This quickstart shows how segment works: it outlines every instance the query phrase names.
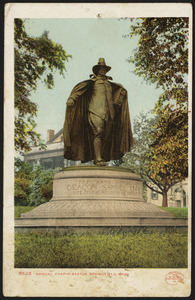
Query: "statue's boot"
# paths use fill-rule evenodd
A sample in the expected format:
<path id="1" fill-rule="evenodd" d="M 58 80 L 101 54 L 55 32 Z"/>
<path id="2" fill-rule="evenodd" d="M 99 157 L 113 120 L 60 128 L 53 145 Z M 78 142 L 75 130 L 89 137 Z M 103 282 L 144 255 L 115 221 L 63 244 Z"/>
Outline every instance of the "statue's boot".
<path id="1" fill-rule="evenodd" d="M 99 137 L 95 137 L 94 141 L 94 145 L 95 159 L 94 161 L 95 165 L 105 166 L 106 164 L 104 160 L 102 159 L 101 154 L 101 138 Z"/>

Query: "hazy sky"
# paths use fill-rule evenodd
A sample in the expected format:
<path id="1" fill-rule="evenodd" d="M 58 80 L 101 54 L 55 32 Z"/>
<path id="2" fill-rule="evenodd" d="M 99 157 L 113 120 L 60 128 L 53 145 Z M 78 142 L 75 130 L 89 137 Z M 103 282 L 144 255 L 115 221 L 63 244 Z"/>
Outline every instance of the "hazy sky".
<path id="1" fill-rule="evenodd" d="M 42 135 L 42 139 L 46 139 L 47 129 L 54 129 L 56 134 L 63 126 L 65 114 L 66 101 L 73 87 L 78 83 L 89 78 L 89 76 L 92 72 L 92 67 L 97 64 L 99 58 L 104 57 L 107 65 L 112 67 L 108 74 L 112 77 L 114 82 L 120 83 L 127 89 L 131 120 L 133 120 L 139 112 L 146 112 L 153 108 L 155 103 L 161 93 L 161 89 L 156 89 L 155 85 L 147 85 L 144 80 L 133 73 L 134 65 L 127 62 L 127 60 L 137 46 L 138 36 L 132 39 L 122 37 L 129 32 L 130 24 L 130 19 L 125 20 L 111 19 L 99 19 L 95 18 L 83 19 L 51 19 L 27 19 L 25 22 L 25 27 L 29 35 L 34 36 L 40 36 L 45 30 L 49 31 L 49 38 L 56 42 L 61 44 L 68 54 L 72 54 L 72 58 L 66 64 L 66 68 L 65 79 L 56 72 L 54 80 L 55 82 L 55 88 L 51 90 L 47 89 L 40 81 L 37 91 L 33 93 L 31 99 L 38 104 L 37 129 Z"/>

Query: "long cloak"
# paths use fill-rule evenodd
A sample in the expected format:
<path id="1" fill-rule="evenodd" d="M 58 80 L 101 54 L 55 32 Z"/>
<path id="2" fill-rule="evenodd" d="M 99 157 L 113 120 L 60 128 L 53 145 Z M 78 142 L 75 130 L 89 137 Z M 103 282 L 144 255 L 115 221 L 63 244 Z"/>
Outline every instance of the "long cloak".
<path id="1" fill-rule="evenodd" d="M 71 160 L 79 160 L 83 162 L 87 162 L 94 159 L 93 133 L 88 121 L 88 108 L 92 93 L 92 89 L 95 79 L 90 79 L 77 84 L 73 89 L 69 97 L 75 100 L 74 106 L 67 106 L 63 133 L 64 139 L 64 158 Z M 130 120 L 127 92 L 122 85 L 116 83 L 110 82 L 112 86 L 112 97 L 115 109 L 115 113 L 111 129 L 106 144 L 102 145 L 103 152 L 101 157 L 106 161 L 115 160 L 119 159 L 127 152 L 129 152 L 133 143 L 133 139 Z"/>

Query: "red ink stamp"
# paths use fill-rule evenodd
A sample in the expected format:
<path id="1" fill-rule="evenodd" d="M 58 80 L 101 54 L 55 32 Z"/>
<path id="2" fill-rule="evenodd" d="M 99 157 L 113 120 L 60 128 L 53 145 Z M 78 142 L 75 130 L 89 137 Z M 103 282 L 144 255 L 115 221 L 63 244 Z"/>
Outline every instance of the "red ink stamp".
<path id="1" fill-rule="evenodd" d="M 175 271 L 171 272 L 170 271 L 167 275 L 166 273 L 165 279 L 166 283 L 170 285 L 175 285 L 179 283 L 177 282 L 184 283 L 184 276 L 181 272 Z"/>

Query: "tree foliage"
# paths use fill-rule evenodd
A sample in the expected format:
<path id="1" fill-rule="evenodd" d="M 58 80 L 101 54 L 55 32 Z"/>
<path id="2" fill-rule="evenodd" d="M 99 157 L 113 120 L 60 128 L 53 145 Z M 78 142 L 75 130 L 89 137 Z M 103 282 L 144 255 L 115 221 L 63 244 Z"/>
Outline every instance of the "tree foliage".
<path id="1" fill-rule="evenodd" d="M 147 166 L 146 172 L 151 181 L 156 184 L 163 195 L 164 201 L 162 206 L 167 206 L 167 191 L 174 183 L 187 177 L 188 169 L 188 85 L 187 81 L 188 69 L 188 18 L 141 18 L 133 21 L 130 27 L 131 30 L 130 37 L 137 35 L 139 36 L 138 47 L 129 61 L 135 64 L 135 74 L 144 78 L 147 83 L 155 83 L 157 88 L 161 87 L 163 92 L 157 100 L 154 112 L 157 116 L 155 123 L 151 131 L 154 140 L 150 145 L 150 149 L 144 157 L 149 163 L 150 167 Z M 142 136 L 143 140 L 146 137 Z"/>
<path id="2" fill-rule="evenodd" d="M 154 168 L 157 172 L 161 167 L 156 165 L 155 160 L 157 157 L 160 162 L 160 157 L 165 169 L 167 164 L 174 166 L 173 168 L 173 172 L 168 171 L 167 173 L 164 169 L 162 176 L 169 176 L 169 179 L 178 180 L 182 180 L 188 176 L 188 120 L 188 116 L 187 111 L 178 109 L 171 109 L 169 105 L 158 109 L 160 115 L 157 122 L 154 126 L 153 130 L 153 134 L 155 134 L 155 140 L 152 145 L 152 164 L 151 168 Z"/>
<path id="3" fill-rule="evenodd" d="M 23 205 L 28 204 L 28 197 L 30 193 L 30 186 L 33 174 L 32 171 L 32 167 L 27 163 L 18 158 L 15 158 L 14 170 L 15 172 L 14 191 L 15 203 L 16 205 L 20 204 Z"/>
<path id="4" fill-rule="evenodd" d="M 15 180 L 14 184 L 14 188 L 15 204 L 19 204 L 21 205 L 26 204 L 28 197 L 28 196 L 30 192 L 30 180 L 26 178 L 18 177 L 16 177 Z"/>
<path id="5" fill-rule="evenodd" d="M 44 144 L 39 133 L 36 132 L 36 125 L 35 118 L 37 114 L 38 106 L 37 104 L 31 101 L 30 97 L 32 91 L 36 90 L 38 81 L 42 80 L 49 89 L 54 87 L 54 78 L 53 74 L 56 69 L 60 75 L 64 76 L 65 68 L 65 63 L 72 55 L 68 55 L 61 45 L 56 43 L 48 38 L 48 32 L 45 31 L 41 37 L 30 37 L 27 33 L 24 26 L 24 21 L 21 19 L 15 19 L 14 26 L 14 39 L 15 45 L 14 49 L 15 61 L 15 108 L 16 112 L 15 117 L 15 150 L 30 152 L 31 146 L 37 146 L 44 147 Z"/>
<path id="6" fill-rule="evenodd" d="M 125 154 L 123 158 L 125 162 L 124 166 L 126 166 L 136 173 L 140 175 L 144 185 L 154 191 L 163 195 L 163 199 L 162 206 L 168 206 L 167 199 L 167 192 L 173 185 L 187 177 L 187 155 L 188 153 L 186 144 L 187 134 L 187 127 L 179 132 L 175 132 L 175 124 L 181 123 L 182 125 L 185 124 L 185 120 L 182 120 L 184 114 L 175 114 L 175 120 L 172 125 L 170 124 L 168 116 L 173 122 L 172 112 L 172 111 L 163 112 L 163 117 L 157 115 L 152 117 L 147 114 L 140 114 L 137 119 L 134 120 L 134 146 L 131 152 Z M 172 130 L 168 130 L 167 126 L 170 126 Z M 179 135 L 183 133 L 183 137 Z M 181 140 L 184 144 L 180 143 Z"/>
<path id="7" fill-rule="evenodd" d="M 53 180 L 48 181 L 50 182 L 45 183 L 41 186 L 40 191 L 42 198 L 46 199 L 48 201 L 52 198 L 53 194 Z"/>
<path id="8" fill-rule="evenodd" d="M 53 192 L 53 182 L 54 176 L 57 171 L 58 170 L 50 170 L 44 171 L 40 165 L 36 165 L 34 170 L 33 173 L 33 177 L 30 186 L 30 193 L 28 198 L 29 200 L 29 205 L 39 205 L 48 201 L 52 198 Z"/>
<path id="9" fill-rule="evenodd" d="M 182 138 L 181 144 L 185 144 L 185 148 L 186 150 L 187 140 L 185 137 L 188 121 L 187 115 L 188 109 L 188 84 L 187 80 L 188 70 L 188 41 L 189 37 L 188 30 L 188 18 L 140 18 L 135 25 L 131 25 L 131 32 L 130 36 L 139 35 L 138 47 L 129 61 L 135 63 L 135 72 L 138 76 L 142 76 L 148 83 L 156 83 L 156 87 L 160 87 L 164 90 L 159 99 L 157 99 L 156 106 L 154 112 L 160 117 L 159 120 L 158 128 L 166 126 L 166 134 L 172 136 L 172 131 L 178 132 L 177 137 Z"/>
<path id="10" fill-rule="evenodd" d="M 127 167 L 133 172 L 141 176 L 144 188 L 144 197 L 146 200 L 146 186 L 150 186 L 151 179 L 149 178 L 150 174 L 150 162 L 151 164 L 149 153 L 150 149 L 150 145 L 154 142 L 154 137 L 152 134 L 152 130 L 156 119 L 152 116 L 152 112 L 148 112 L 147 114 L 141 113 L 134 119 L 133 124 L 133 131 L 134 143 L 133 147 L 130 152 L 126 153 L 123 157 L 124 162 L 122 165 L 123 167 Z"/>
<path id="11" fill-rule="evenodd" d="M 186 103 L 187 99 L 187 79 L 186 74 L 188 74 L 188 18 L 141 18 L 135 25 L 131 25 L 131 32 L 130 36 L 139 35 L 138 47 L 129 61 L 135 63 L 135 71 L 138 76 L 142 76 L 147 82 L 156 83 L 158 87 L 162 87 L 165 93 L 162 97 L 163 100 L 169 100 L 172 98 L 177 100 L 177 103 Z"/>
<path id="12" fill-rule="evenodd" d="M 15 204 L 26 205 L 34 205 L 36 206 L 48 201 L 52 198 L 53 192 L 53 180 L 54 176 L 60 169 L 50 170 L 43 170 L 42 166 L 39 165 L 35 166 L 34 171 L 28 163 L 23 161 L 16 157 L 15 162 L 15 179 L 14 188 Z"/>

